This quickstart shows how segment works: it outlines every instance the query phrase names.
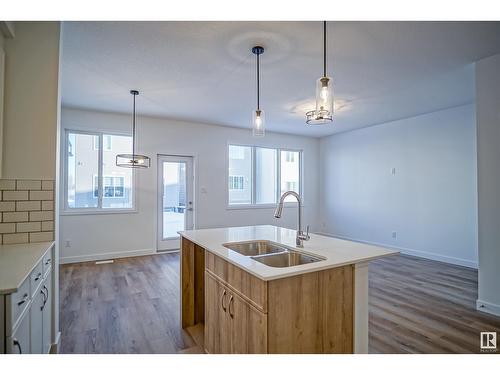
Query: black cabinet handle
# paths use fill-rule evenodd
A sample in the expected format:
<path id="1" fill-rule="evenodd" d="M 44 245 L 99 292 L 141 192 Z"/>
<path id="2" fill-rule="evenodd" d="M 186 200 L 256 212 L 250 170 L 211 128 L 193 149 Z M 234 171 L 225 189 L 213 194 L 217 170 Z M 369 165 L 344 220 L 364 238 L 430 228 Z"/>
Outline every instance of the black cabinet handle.
<path id="1" fill-rule="evenodd" d="M 23 304 L 28 301 L 28 293 L 26 293 L 23 295 L 23 299 L 17 302 L 18 307 L 19 306 Z"/>
<path id="2" fill-rule="evenodd" d="M 22 354 L 22 348 L 18 340 L 17 339 L 13 339 L 13 342 L 14 346 L 17 346 L 19 350 L 19 354 Z"/>
<path id="3" fill-rule="evenodd" d="M 41 278 L 42 274 L 40 271 L 35 278 L 34 280 L 37 281 Z"/>
<path id="4" fill-rule="evenodd" d="M 47 297 L 44 292 L 43 287 L 40 291 L 40 293 L 41 293 L 43 297 L 43 302 L 41 307 L 40 305 L 40 309 L 41 311 L 43 310 L 46 303 Z"/>
<path id="5" fill-rule="evenodd" d="M 46 265 L 50 264 L 51 260 L 51 258 L 50 258 L 45 261 L 45 265 Z"/>

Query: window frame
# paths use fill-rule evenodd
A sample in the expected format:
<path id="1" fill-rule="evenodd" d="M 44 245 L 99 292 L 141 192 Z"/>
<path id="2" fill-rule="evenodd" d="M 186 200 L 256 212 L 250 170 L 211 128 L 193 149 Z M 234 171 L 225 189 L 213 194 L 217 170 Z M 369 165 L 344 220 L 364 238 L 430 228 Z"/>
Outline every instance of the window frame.
<path id="1" fill-rule="evenodd" d="M 68 206 L 68 171 L 67 166 L 68 162 L 69 142 L 69 134 L 80 134 L 99 137 L 99 145 L 102 144 L 104 135 L 133 137 L 130 133 L 125 132 L 113 131 L 87 130 L 65 128 L 63 134 L 64 139 L 62 143 L 63 153 L 61 160 L 63 191 L 61 195 L 62 200 L 60 215 L 85 215 L 104 214 L 127 213 L 138 213 L 137 204 L 138 200 L 137 193 L 137 175 L 135 169 L 132 169 L 131 187 L 132 193 L 132 207 L 124 208 L 106 208 L 102 207 L 103 201 L 103 154 L 104 152 L 103 147 L 99 147 L 98 152 L 98 176 L 102 176 L 98 180 L 98 188 L 99 194 L 97 207 L 88 207 L 72 208 Z"/>
<path id="2" fill-rule="evenodd" d="M 299 179 L 298 183 L 299 189 L 299 193 L 304 207 L 304 188 L 303 175 L 304 161 L 303 150 L 286 147 L 275 147 L 263 145 L 248 144 L 236 142 L 228 142 L 226 148 L 226 158 L 225 163 L 226 167 L 225 176 L 225 180 L 226 210 L 271 208 L 275 208 L 280 199 L 281 193 L 281 151 L 299 152 Z M 229 198 L 229 146 L 234 146 L 251 147 L 251 168 L 252 172 L 251 195 L 251 203 L 230 203 Z M 256 203 L 256 148 L 272 149 L 276 151 L 276 203 Z M 296 205 L 296 202 L 285 202 L 284 207 Z"/>

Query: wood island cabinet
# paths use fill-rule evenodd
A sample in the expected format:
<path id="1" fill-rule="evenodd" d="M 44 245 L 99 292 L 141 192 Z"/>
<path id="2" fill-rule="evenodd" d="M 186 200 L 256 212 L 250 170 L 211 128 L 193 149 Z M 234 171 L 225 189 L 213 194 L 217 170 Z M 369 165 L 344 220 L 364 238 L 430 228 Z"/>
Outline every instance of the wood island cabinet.
<path id="1" fill-rule="evenodd" d="M 208 353 L 253 353 L 353 353 L 354 349 L 353 339 L 354 309 L 353 266 L 351 265 L 307 273 L 275 280 L 265 281 L 230 263 L 186 239 L 182 238 L 181 255 L 182 327 L 187 328 L 197 325 L 204 325 L 204 350 Z"/>

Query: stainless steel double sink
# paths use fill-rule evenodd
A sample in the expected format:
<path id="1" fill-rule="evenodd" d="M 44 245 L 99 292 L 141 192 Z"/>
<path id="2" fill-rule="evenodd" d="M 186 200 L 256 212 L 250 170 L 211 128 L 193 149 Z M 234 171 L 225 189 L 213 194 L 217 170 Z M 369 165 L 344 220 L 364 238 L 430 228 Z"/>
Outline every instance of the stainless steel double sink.
<path id="1" fill-rule="evenodd" d="M 311 263 L 325 260 L 325 258 L 319 256 L 307 254 L 299 251 L 294 250 L 279 244 L 269 241 L 259 240 L 261 241 L 236 242 L 223 244 L 223 246 L 245 256 L 248 256 L 254 260 L 271 267 L 288 267 Z"/>

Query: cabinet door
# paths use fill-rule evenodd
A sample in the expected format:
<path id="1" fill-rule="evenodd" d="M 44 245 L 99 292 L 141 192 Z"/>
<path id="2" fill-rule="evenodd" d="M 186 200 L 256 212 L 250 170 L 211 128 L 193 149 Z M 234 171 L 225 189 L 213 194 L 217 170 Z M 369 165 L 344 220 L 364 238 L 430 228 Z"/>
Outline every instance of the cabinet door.
<path id="1" fill-rule="evenodd" d="M 31 354 L 30 345 L 30 316 L 29 312 L 26 312 L 21 319 L 19 324 L 16 329 L 13 333 L 11 337 L 7 338 L 7 353 L 14 354 Z"/>
<path id="2" fill-rule="evenodd" d="M 43 349 L 42 345 L 43 341 L 42 337 L 43 333 L 43 311 L 45 299 L 45 295 L 41 283 L 39 287 L 35 292 L 33 296 L 32 302 L 29 313 L 31 326 L 30 330 L 31 354 L 43 354 Z"/>
<path id="3" fill-rule="evenodd" d="M 205 348 L 209 353 L 218 354 L 230 353 L 230 345 L 229 318 L 227 312 L 227 306 L 229 298 L 229 294 L 226 288 L 207 272 L 205 274 Z"/>
<path id="4" fill-rule="evenodd" d="M 50 351 L 52 340 L 51 341 L 52 321 L 52 287 L 51 289 L 52 281 L 52 274 L 50 270 L 42 287 L 45 291 L 46 297 L 46 301 L 43 308 L 43 318 L 42 341 L 42 349 L 44 354 L 49 353 Z"/>
<path id="5" fill-rule="evenodd" d="M 228 309 L 228 314 L 230 322 L 231 342 L 231 353 L 248 354 L 258 354 L 267 353 L 267 315 L 261 312 L 252 306 L 242 298 L 235 294 L 231 294 L 229 298 Z"/>

